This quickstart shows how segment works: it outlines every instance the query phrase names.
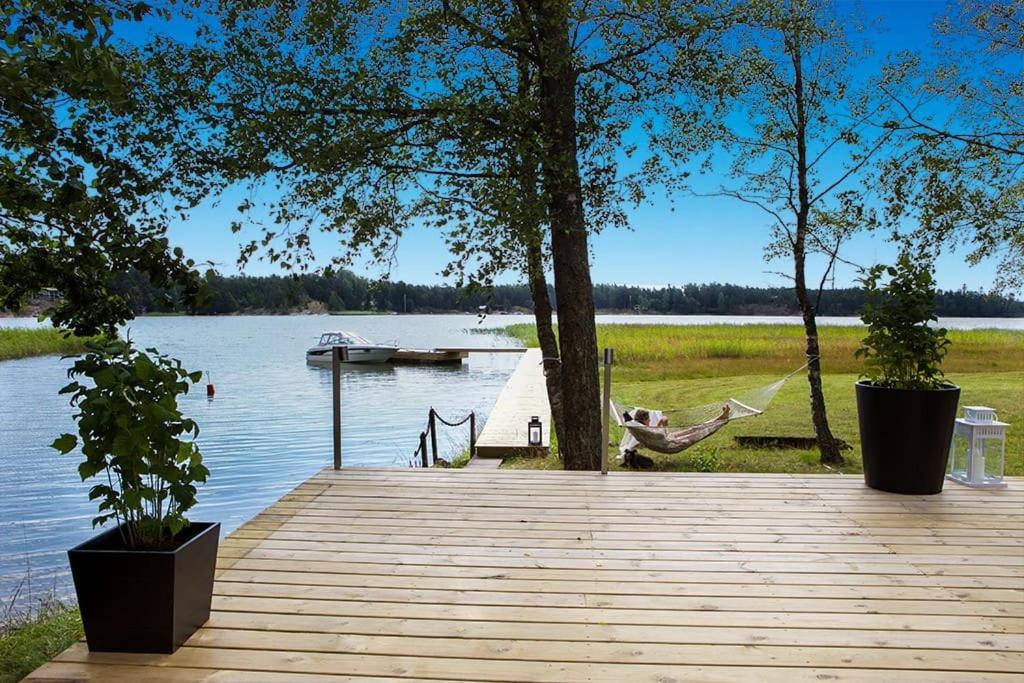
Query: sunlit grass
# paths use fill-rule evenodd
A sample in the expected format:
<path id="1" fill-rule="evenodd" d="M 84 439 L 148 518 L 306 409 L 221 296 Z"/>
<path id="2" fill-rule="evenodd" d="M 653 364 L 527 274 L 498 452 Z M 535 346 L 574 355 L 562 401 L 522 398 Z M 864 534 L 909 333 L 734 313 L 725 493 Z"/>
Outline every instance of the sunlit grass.
<path id="1" fill-rule="evenodd" d="M 35 328 L 31 329 L 15 328 L 0 328 L 0 360 L 7 360 L 34 356 L 72 354 L 83 352 L 86 339 L 72 336 L 68 337 L 61 331 L 54 328 Z"/>
<path id="2" fill-rule="evenodd" d="M 842 468 L 825 468 L 818 463 L 818 452 L 812 449 L 759 449 L 739 447 L 732 438 L 739 435 L 813 436 L 806 382 L 802 376 L 792 378 L 777 395 L 764 415 L 735 421 L 707 439 L 676 455 L 662 455 L 645 451 L 655 461 L 657 469 L 668 471 L 692 471 L 705 469 L 709 459 L 718 463 L 715 471 L 819 473 L 834 471 L 857 473 L 862 471 L 854 386 L 857 376 L 852 374 L 834 374 L 823 377 L 831 427 L 835 436 L 850 444 L 853 449 L 842 452 L 847 462 Z M 996 408 L 1000 419 L 1008 423 L 1006 475 L 1024 476 L 1024 370 L 1000 373 L 955 373 L 949 377 L 962 388 L 961 405 L 983 404 Z M 745 375 L 714 380 L 705 378 L 658 381 L 636 381 L 613 384 L 614 397 L 626 405 L 640 405 L 665 409 L 681 408 L 722 400 L 733 394 L 761 386 L 778 378 L 771 375 Z M 505 466 L 519 468 L 561 469 L 557 456 L 544 459 L 519 458 L 506 461 Z M 612 424 L 612 442 L 618 443 L 622 431 Z M 611 447 L 612 461 L 617 450 Z"/>
<path id="3" fill-rule="evenodd" d="M 785 373 L 799 367 L 805 360 L 804 334 L 801 326 L 788 324 L 728 325 L 665 325 L 615 324 L 598 326 L 598 346 L 614 348 L 620 376 L 626 379 L 673 379 L 691 377 L 712 377 L 767 372 Z M 947 373 L 1014 370 L 1024 368 L 1024 331 L 982 329 L 978 330 L 952 330 L 948 333 L 952 343 L 944 368 Z M 827 373 L 860 373 L 863 363 L 853 356 L 864 335 L 864 329 L 856 327 L 826 326 L 819 330 L 823 370 Z M 517 324 L 504 328 L 505 332 L 531 346 L 536 346 L 535 327 L 530 324 Z"/>
<path id="4" fill-rule="evenodd" d="M 598 345 L 616 348 L 612 396 L 625 405 L 639 405 L 670 411 L 721 401 L 761 388 L 800 366 L 803 362 L 803 328 L 793 325 L 711 325 L 707 326 L 635 325 L 599 325 Z M 805 375 L 797 374 L 779 392 L 764 415 L 735 421 L 713 436 L 674 456 L 644 452 L 653 459 L 658 470 L 674 471 L 776 472 L 815 473 L 838 471 L 854 474 L 862 472 L 854 386 L 863 365 L 853 355 L 864 333 L 860 328 L 826 327 L 821 329 L 825 393 L 832 432 L 853 447 L 843 452 L 847 462 L 842 468 L 823 468 L 814 449 L 759 449 L 739 447 L 732 437 L 739 435 L 813 436 Z M 1006 474 L 1024 476 L 1024 332 L 986 329 L 949 332 L 953 344 L 944 366 L 947 378 L 962 388 L 961 405 L 981 404 L 995 407 L 1001 420 L 1009 422 Z M 557 469 L 561 466 L 556 456 L 543 459 L 518 458 L 506 461 L 505 467 Z M 505 330 L 528 345 L 536 345 L 533 325 L 513 325 Z M 613 426 L 613 441 L 617 444 L 622 432 Z"/>

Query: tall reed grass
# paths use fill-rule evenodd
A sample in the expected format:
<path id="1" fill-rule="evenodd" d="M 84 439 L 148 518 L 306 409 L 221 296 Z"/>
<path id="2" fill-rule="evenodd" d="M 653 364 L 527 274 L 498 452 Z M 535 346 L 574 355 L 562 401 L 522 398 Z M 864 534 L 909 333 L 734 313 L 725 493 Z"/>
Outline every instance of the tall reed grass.
<path id="1" fill-rule="evenodd" d="M 800 325 L 784 324 L 732 325 L 724 324 L 686 326 L 672 325 L 607 324 L 598 326 L 598 347 L 614 347 L 618 363 L 629 379 L 655 379 L 778 373 L 794 370 L 805 362 L 805 341 L 803 329 Z M 950 352 L 943 366 L 946 373 L 1024 370 L 1024 332 L 998 329 L 950 330 Z M 860 327 L 825 326 L 819 329 L 823 370 L 827 373 L 859 373 L 864 365 L 854 355 L 865 333 Z M 537 345 L 535 327 L 531 324 L 515 324 L 503 329 L 506 333 L 532 346 Z"/>
<path id="2" fill-rule="evenodd" d="M 0 328 L 0 361 L 35 356 L 79 353 L 83 351 L 86 339 L 72 336 L 68 337 L 61 331 L 54 328 L 35 328 L 31 329 L 13 328 Z"/>

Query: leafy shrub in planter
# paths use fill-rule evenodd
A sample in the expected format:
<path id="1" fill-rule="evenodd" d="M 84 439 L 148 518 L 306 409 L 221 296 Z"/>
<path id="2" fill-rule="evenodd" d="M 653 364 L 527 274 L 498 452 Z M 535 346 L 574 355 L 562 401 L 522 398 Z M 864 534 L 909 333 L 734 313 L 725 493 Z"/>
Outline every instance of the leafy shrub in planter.
<path id="1" fill-rule="evenodd" d="M 865 361 L 866 369 L 864 375 L 873 385 L 888 388 L 923 390 L 938 389 L 946 385 L 940 365 L 950 346 L 946 329 L 932 325 L 938 320 L 935 311 L 936 289 L 930 266 L 916 262 L 905 251 L 894 266 L 875 265 L 862 280 L 867 297 L 861 317 L 868 328 L 868 333 L 855 355 Z"/>
<path id="2" fill-rule="evenodd" d="M 874 266 L 863 280 L 868 298 L 861 317 L 868 327 L 868 333 L 856 355 L 866 362 L 865 380 L 856 384 L 858 417 L 865 482 L 873 488 L 896 493 L 923 495 L 935 494 L 942 490 L 950 441 L 959 398 L 959 388 L 945 381 L 940 365 L 949 347 L 946 330 L 935 325 L 935 286 L 929 265 L 914 262 L 909 253 L 903 253 L 894 266 Z"/>
<path id="3" fill-rule="evenodd" d="M 196 484 L 205 482 L 209 473 L 194 440 L 199 431 L 195 422 L 182 415 L 177 400 L 202 378 L 200 372 L 188 373 L 178 361 L 148 348 L 148 354 L 135 349 L 129 340 L 114 339 L 88 343 L 88 352 L 67 372 L 72 381 L 60 391 L 71 396 L 71 402 L 77 409 L 78 437 L 65 433 L 54 441 L 53 447 L 65 455 L 80 444 L 83 460 L 78 469 L 82 479 L 101 478 L 90 490 L 90 499 L 99 501 L 99 515 L 93 519 L 93 527 L 114 519 L 118 524 L 126 549 L 161 549 L 173 546 L 175 536 L 189 524 L 185 514 L 196 502 Z"/>

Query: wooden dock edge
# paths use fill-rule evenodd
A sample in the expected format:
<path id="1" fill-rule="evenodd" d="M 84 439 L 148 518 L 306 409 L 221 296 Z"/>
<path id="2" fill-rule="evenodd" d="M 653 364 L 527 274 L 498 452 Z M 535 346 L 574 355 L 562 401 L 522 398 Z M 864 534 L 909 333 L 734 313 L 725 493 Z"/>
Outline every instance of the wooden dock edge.
<path id="1" fill-rule="evenodd" d="M 549 405 L 540 349 L 532 348 L 526 350 L 498 397 L 476 442 L 475 458 L 504 458 L 516 456 L 546 456 L 550 451 L 551 414 Z M 532 416 L 538 416 L 542 425 L 542 445 L 533 447 L 527 444 L 527 424 Z"/>

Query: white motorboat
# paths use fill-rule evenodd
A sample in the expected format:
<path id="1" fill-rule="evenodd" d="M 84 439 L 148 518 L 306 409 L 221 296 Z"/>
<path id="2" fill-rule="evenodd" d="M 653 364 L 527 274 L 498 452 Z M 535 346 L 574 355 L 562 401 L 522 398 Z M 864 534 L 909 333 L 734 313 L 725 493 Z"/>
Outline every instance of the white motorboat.
<path id="1" fill-rule="evenodd" d="M 347 348 L 348 352 L 348 363 L 357 364 L 378 364 L 387 362 L 398 350 L 397 346 L 375 344 L 357 334 L 341 331 L 323 333 L 317 345 L 307 350 L 306 355 L 307 364 L 329 366 L 332 362 L 332 347 L 339 346 Z"/>

